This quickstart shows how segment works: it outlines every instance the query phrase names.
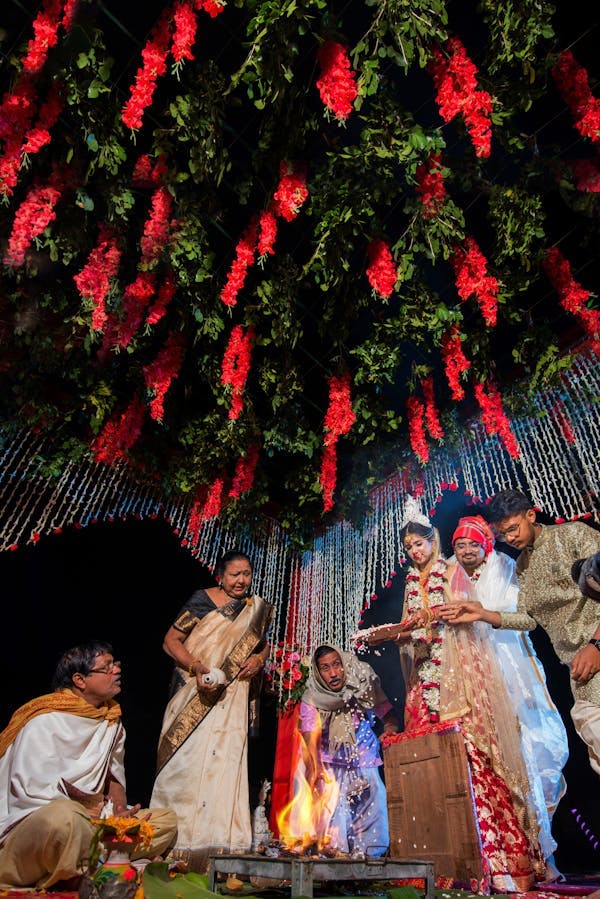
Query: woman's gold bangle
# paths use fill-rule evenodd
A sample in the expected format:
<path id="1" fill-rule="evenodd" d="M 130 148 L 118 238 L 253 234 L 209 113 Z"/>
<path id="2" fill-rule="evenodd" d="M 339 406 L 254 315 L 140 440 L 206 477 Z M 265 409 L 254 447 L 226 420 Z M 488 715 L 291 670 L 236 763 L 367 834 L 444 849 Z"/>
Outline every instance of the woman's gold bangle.
<path id="1" fill-rule="evenodd" d="M 195 662 L 197 660 L 193 660 L 188 667 L 187 671 L 190 676 L 195 676 L 196 673 L 194 668 Z"/>

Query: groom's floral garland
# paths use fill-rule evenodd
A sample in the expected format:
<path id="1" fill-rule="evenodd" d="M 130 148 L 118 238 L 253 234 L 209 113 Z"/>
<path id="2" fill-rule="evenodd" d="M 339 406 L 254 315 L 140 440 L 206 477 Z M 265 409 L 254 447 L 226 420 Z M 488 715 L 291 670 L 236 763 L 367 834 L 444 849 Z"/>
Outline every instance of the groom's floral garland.
<path id="1" fill-rule="evenodd" d="M 430 572 L 425 586 L 421 585 L 418 571 L 411 566 L 406 579 L 406 610 L 409 617 L 425 609 L 432 615 L 427 627 L 412 631 L 415 655 L 415 664 L 418 678 L 421 684 L 422 692 L 431 723 L 439 721 L 440 699 L 440 671 L 442 648 L 442 631 L 434 616 L 435 609 L 444 602 L 444 578 L 448 564 L 442 559 L 437 559 Z"/>

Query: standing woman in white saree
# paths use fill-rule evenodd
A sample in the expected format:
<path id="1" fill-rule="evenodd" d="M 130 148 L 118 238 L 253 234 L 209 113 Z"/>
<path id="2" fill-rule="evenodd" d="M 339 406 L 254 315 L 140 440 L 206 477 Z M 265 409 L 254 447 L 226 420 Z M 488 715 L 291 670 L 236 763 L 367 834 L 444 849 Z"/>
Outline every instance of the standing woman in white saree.
<path id="1" fill-rule="evenodd" d="M 272 615 L 272 607 L 251 591 L 252 566 L 247 554 L 232 550 L 225 554 L 217 567 L 218 586 L 196 591 L 182 609 L 165 636 L 163 647 L 176 663 L 172 695 L 164 714 L 158 749 L 157 774 L 152 795 L 154 802 L 165 796 L 178 815 L 178 837 L 172 855 L 185 861 L 190 871 L 205 872 L 209 855 L 219 852 L 249 852 L 252 840 L 247 761 L 250 680 L 261 672 L 270 649 L 265 637 Z"/>

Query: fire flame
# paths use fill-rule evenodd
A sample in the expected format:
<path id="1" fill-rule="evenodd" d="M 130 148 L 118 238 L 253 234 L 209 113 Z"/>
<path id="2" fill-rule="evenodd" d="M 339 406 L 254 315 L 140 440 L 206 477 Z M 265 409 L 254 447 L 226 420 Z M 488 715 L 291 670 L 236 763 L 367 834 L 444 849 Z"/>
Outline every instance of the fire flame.
<path id="1" fill-rule="evenodd" d="M 299 758 L 294 772 L 293 783 L 293 798 L 276 814 L 280 840 L 290 851 L 302 854 L 318 852 L 327 848 L 335 839 L 335 829 L 331 829 L 331 821 L 337 805 L 340 791 L 334 775 L 326 770 L 313 789 L 306 776 L 306 766 L 303 759 Z"/>

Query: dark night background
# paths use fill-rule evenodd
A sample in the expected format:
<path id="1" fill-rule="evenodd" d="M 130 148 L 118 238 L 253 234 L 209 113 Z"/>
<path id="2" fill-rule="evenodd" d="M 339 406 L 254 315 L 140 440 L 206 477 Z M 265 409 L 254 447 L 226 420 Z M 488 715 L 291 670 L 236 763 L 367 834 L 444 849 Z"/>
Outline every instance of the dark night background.
<path id="1" fill-rule="evenodd" d="M 150 802 L 156 748 L 171 672 L 171 662 L 162 649 L 162 638 L 179 609 L 195 589 L 215 583 L 209 571 L 191 556 L 163 520 L 133 521 L 92 525 L 43 538 L 38 545 L 0 554 L 0 576 L 4 589 L 4 645 L 0 660 L 4 689 L 0 712 L 0 727 L 4 727 L 16 706 L 48 690 L 57 658 L 68 646 L 94 638 L 107 639 L 113 644 L 115 657 L 123 660 L 121 703 L 127 732 L 126 770 L 129 802 Z M 570 742 L 570 756 L 565 771 L 568 788 L 554 817 L 553 832 L 559 846 L 556 855 L 557 866 L 565 873 L 591 873 L 600 871 L 600 851 L 575 819 L 578 814 L 598 840 L 600 833 L 600 781 L 589 766 L 586 749 L 575 733 L 568 713 L 572 703 L 567 668 L 559 663 L 545 634 L 538 627 L 532 638 L 545 667 L 549 690 L 564 719 Z M 250 779 L 253 796 L 262 777 L 271 779 L 276 735 L 276 712 L 272 698 L 266 697 L 262 705 L 261 735 L 250 743 Z M 380 675 L 386 692 L 401 710 L 403 691 L 395 646 L 386 645 L 368 659 Z M 404 577 L 401 571 L 365 616 L 365 626 L 400 618 Z M 463 496 L 446 494 L 433 521 L 440 528 L 445 552 L 457 517 L 465 512 Z"/>

